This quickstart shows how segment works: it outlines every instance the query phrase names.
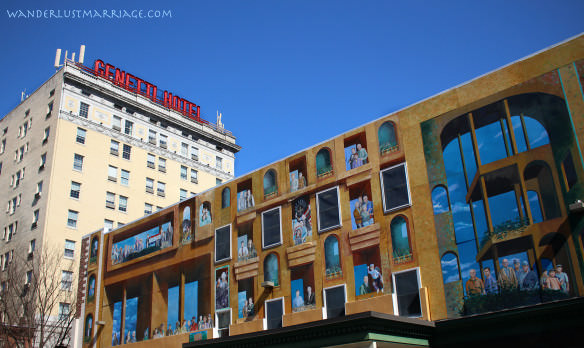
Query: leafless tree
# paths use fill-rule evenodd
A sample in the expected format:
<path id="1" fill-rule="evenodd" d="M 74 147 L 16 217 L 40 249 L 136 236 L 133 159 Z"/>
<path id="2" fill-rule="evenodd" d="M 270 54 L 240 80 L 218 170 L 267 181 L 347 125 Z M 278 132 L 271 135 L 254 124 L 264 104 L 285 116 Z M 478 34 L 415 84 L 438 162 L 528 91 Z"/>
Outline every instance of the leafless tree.
<path id="1" fill-rule="evenodd" d="M 32 252 L 22 248 L 16 248 L 13 255 L 0 266 L 3 270 L 0 274 L 0 337 L 11 347 L 23 347 L 21 348 L 68 346 L 71 339 L 70 335 L 75 317 L 76 300 L 75 283 L 73 278 L 74 270 L 74 261 L 63 259 L 63 250 L 47 244 Z M 63 271 L 70 272 L 63 278 Z"/>

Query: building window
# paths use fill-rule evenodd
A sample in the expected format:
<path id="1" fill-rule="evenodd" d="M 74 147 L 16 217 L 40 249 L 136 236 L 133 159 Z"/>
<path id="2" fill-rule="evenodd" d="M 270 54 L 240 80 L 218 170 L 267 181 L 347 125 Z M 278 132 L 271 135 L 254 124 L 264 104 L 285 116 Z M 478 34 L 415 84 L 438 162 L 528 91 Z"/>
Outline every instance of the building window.
<path id="1" fill-rule="evenodd" d="M 278 191 L 277 186 L 276 171 L 272 169 L 269 169 L 265 174 L 263 178 L 264 199 L 267 199 L 272 197 L 276 195 Z"/>
<path id="2" fill-rule="evenodd" d="M 279 263 L 278 256 L 274 253 L 270 253 L 264 260 L 264 281 L 271 282 L 276 286 L 279 286 Z"/>
<path id="3" fill-rule="evenodd" d="M 216 185 L 221 185 L 222 184 L 222 180 L 218 178 L 216 178 Z"/>
<path id="4" fill-rule="evenodd" d="M 325 271 L 326 279 L 328 280 L 342 277 L 342 268 L 340 260 L 339 242 L 337 236 L 331 233 L 326 239 L 324 244 L 325 254 Z"/>
<path id="5" fill-rule="evenodd" d="M 394 272 L 392 275 L 393 279 L 394 293 L 397 297 L 397 306 L 399 316 L 416 317 L 421 317 L 422 315 L 420 297 L 419 291 L 420 287 L 418 269 L 414 269 L 400 272 Z"/>
<path id="6" fill-rule="evenodd" d="M 190 170 L 191 178 L 192 179 L 190 179 L 192 183 L 197 183 L 198 181 L 198 174 L 197 170 L 192 169 Z"/>
<path id="7" fill-rule="evenodd" d="M 86 118 L 88 118 L 88 113 L 89 105 L 83 102 L 80 103 L 79 116 Z"/>
<path id="8" fill-rule="evenodd" d="M 26 274 L 25 284 L 31 284 L 33 275 L 32 271 L 27 271 Z"/>
<path id="9" fill-rule="evenodd" d="M 131 136 L 133 132 L 133 122 L 126 120 L 125 121 L 124 133 Z"/>
<path id="10" fill-rule="evenodd" d="M 114 221 L 106 219 L 104 219 L 104 230 L 108 232 L 112 230 L 113 230 L 114 225 Z"/>
<path id="11" fill-rule="evenodd" d="M 189 148 L 188 144 L 184 143 L 181 143 L 181 148 L 180 152 L 181 156 L 186 157 L 188 157 L 188 152 Z"/>
<path id="12" fill-rule="evenodd" d="M 265 301 L 265 313 L 267 324 L 267 328 L 268 330 L 272 329 L 281 328 L 283 323 L 282 318 L 285 312 L 284 307 L 284 298 L 282 297 L 277 299 L 269 300 Z"/>
<path id="13" fill-rule="evenodd" d="M 119 155 L 119 142 L 112 139 L 110 143 L 110 154 L 117 156 Z"/>
<path id="14" fill-rule="evenodd" d="M 77 131 L 76 142 L 81 144 L 85 144 L 86 134 L 86 130 L 81 128 L 77 128 Z"/>
<path id="15" fill-rule="evenodd" d="M 179 197 L 179 201 L 180 199 L 181 201 L 187 198 L 187 190 L 181 189 L 180 189 Z"/>
<path id="16" fill-rule="evenodd" d="M 180 170 L 180 178 L 183 180 L 187 180 L 188 172 L 188 168 L 184 166 L 181 165 Z"/>
<path id="17" fill-rule="evenodd" d="M 216 169 L 221 170 L 222 170 L 222 158 L 218 156 L 216 156 Z"/>
<path id="18" fill-rule="evenodd" d="M 166 159 L 161 157 L 159 157 L 158 171 L 166 173 Z"/>
<path id="19" fill-rule="evenodd" d="M 73 228 L 77 228 L 78 215 L 78 211 L 68 210 L 68 213 L 67 226 Z"/>
<path id="20" fill-rule="evenodd" d="M 345 304 L 347 301 L 346 292 L 346 288 L 345 283 L 341 285 L 335 286 L 324 289 L 324 303 L 326 310 L 326 319 L 344 316 L 345 314 Z"/>
<path id="21" fill-rule="evenodd" d="M 282 244 L 281 212 L 281 207 L 277 207 L 270 210 L 266 211 L 262 213 L 262 245 L 264 249 L 272 247 L 278 245 Z"/>
<path id="22" fill-rule="evenodd" d="M 77 182 L 72 181 L 71 183 L 70 196 L 72 198 L 79 199 L 80 194 L 80 190 L 81 184 Z"/>
<path id="23" fill-rule="evenodd" d="M 197 148 L 193 146 L 192 148 L 191 146 L 191 159 L 197 161 L 198 161 L 198 157 L 199 153 L 198 148 Z"/>
<path id="24" fill-rule="evenodd" d="M 36 241 L 35 239 L 31 239 L 29 243 L 29 247 L 28 251 L 29 259 L 33 255 L 36 248 Z"/>
<path id="25" fill-rule="evenodd" d="M 163 197 L 165 197 L 165 183 L 159 181 L 158 183 L 157 181 L 157 195 Z"/>
<path id="26" fill-rule="evenodd" d="M 162 148 L 166 149 L 167 147 L 167 141 L 168 137 L 166 135 L 162 134 L 160 134 L 159 141 L 159 146 Z"/>
<path id="27" fill-rule="evenodd" d="M 151 204 L 145 203 L 144 210 L 144 214 L 147 215 L 152 213 L 153 207 Z"/>
<path id="28" fill-rule="evenodd" d="M 147 167 L 152 168 L 152 169 L 155 168 L 155 156 L 152 154 L 148 153 L 147 156 Z"/>
<path id="29" fill-rule="evenodd" d="M 73 169 L 77 171 L 82 171 L 83 166 L 83 162 L 84 156 L 78 154 L 74 154 L 74 158 Z"/>
<path id="30" fill-rule="evenodd" d="M 114 130 L 121 131 L 121 124 L 122 120 L 121 117 L 117 116 L 113 116 L 112 125 L 112 127 Z"/>
<path id="31" fill-rule="evenodd" d="M 74 272 L 62 270 L 61 285 L 61 290 L 71 290 L 72 281 L 73 279 L 73 273 Z"/>
<path id="32" fill-rule="evenodd" d="M 412 259 L 412 253 L 409 236 L 408 225 L 406 220 L 401 216 L 397 216 L 392 220 L 390 225 L 391 235 L 392 248 L 393 252 L 393 260 L 394 264 L 399 264 L 413 260 Z"/>
<path id="33" fill-rule="evenodd" d="M 126 212 L 127 212 L 127 210 L 128 198 L 120 195 L 119 198 L 119 211 Z"/>
<path id="34" fill-rule="evenodd" d="M 121 170 L 121 174 L 120 183 L 125 186 L 129 186 L 130 172 L 126 170 L 122 169 Z"/>
<path id="35" fill-rule="evenodd" d="M 48 128 L 45 128 L 43 137 L 42 141 L 42 145 L 45 145 L 48 141 L 50 133 L 50 127 L 46 127 Z"/>
<path id="36" fill-rule="evenodd" d="M 112 165 L 108 166 L 108 180 L 110 181 L 117 182 L 117 167 L 111 166 Z"/>
<path id="37" fill-rule="evenodd" d="M 5 151 L 6 143 L 6 139 L 2 139 L 2 141 L 0 145 L 0 154 L 3 154 Z"/>
<path id="38" fill-rule="evenodd" d="M 319 192 L 316 195 L 318 218 L 318 229 L 319 233 L 342 226 L 341 225 L 341 221 L 340 200 L 338 186 L 333 188 Z"/>
<path id="39" fill-rule="evenodd" d="M 148 135 L 148 142 L 153 145 L 156 145 L 156 132 L 150 129 L 149 128 Z"/>
<path id="40" fill-rule="evenodd" d="M 66 258 L 70 258 L 70 259 L 74 258 L 75 250 L 75 241 L 69 240 L 65 240 L 64 257 Z"/>
<path id="41" fill-rule="evenodd" d="M 406 163 L 402 163 L 383 170 L 380 173 L 383 200 L 384 212 L 390 212 L 410 205 L 409 185 L 408 184 Z"/>
<path id="42" fill-rule="evenodd" d="M 328 148 L 324 148 L 319 150 L 316 156 L 316 161 L 317 177 L 322 177 L 332 173 L 334 168 L 332 166 L 330 150 Z"/>
<path id="43" fill-rule="evenodd" d="M 39 172 L 43 170 L 44 170 L 46 162 L 46 153 L 43 153 L 41 156 L 39 167 Z"/>
<path id="44" fill-rule="evenodd" d="M 46 118 L 49 118 L 51 115 L 53 108 L 54 105 L 53 102 L 50 102 L 47 107 L 47 111 Z"/>
<path id="45" fill-rule="evenodd" d="M 70 305 L 71 304 L 67 303 L 60 302 L 59 305 L 59 313 L 58 311 L 59 319 L 57 320 L 61 321 L 65 321 L 68 319 L 70 311 Z"/>
<path id="46" fill-rule="evenodd" d="M 231 249 L 231 225 L 227 225 L 222 227 L 215 230 L 215 263 L 222 262 L 228 260 L 232 258 Z"/>
<path id="47" fill-rule="evenodd" d="M 122 157 L 127 160 L 130 160 L 131 156 L 131 146 L 126 144 L 123 144 L 123 148 Z"/>
<path id="48" fill-rule="evenodd" d="M 40 213 L 40 209 L 39 211 L 38 209 L 33 212 L 33 219 L 31 229 L 33 229 L 37 227 Z"/>
<path id="49" fill-rule="evenodd" d="M 146 178 L 146 192 L 151 193 L 155 192 L 154 191 L 153 188 L 154 184 L 154 180 L 150 178 Z"/>
<path id="50" fill-rule="evenodd" d="M 106 192 L 106 208 L 115 209 L 115 194 L 111 192 Z"/>
<path id="51" fill-rule="evenodd" d="M 230 206 L 230 189 L 231 188 L 227 187 L 222 190 L 222 208 L 226 208 Z"/>

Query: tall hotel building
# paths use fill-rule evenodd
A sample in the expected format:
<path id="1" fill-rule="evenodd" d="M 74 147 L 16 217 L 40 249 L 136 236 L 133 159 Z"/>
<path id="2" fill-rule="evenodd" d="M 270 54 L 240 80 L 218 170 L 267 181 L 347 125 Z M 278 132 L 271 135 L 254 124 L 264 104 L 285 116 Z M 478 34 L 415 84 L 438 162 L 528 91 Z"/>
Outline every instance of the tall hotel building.
<path id="1" fill-rule="evenodd" d="M 366 347 L 582 347 L 584 320 L 584 161 L 582 155 L 584 140 L 584 35 L 574 38 L 396 112 L 370 122 L 110 232 L 97 231 L 85 237 L 82 244 L 90 246 L 84 261 L 88 274 L 79 287 L 86 289 L 82 309 L 84 347 L 136 346 L 143 347 L 321 347 L 351 348 Z"/>
<path id="2" fill-rule="evenodd" d="M 2 238 L 0 245 L 0 264 L 3 271 L 16 253 L 31 254 L 45 245 L 62 249 L 63 262 L 78 262 L 81 252 L 81 237 L 103 226 L 107 231 L 116 228 L 233 178 L 235 153 L 240 150 L 232 133 L 222 127 L 203 120 L 196 105 L 179 98 L 172 104 L 164 100 L 165 95 L 150 84 L 148 93 L 132 86 L 139 79 L 132 77 L 120 83 L 103 70 L 111 65 L 96 61 L 95 70 L 66 59 L 64 66 L 14 109 L 0 120 L 0 195 L 5 205 L 5 213 L 0 215 Z M 63 282 L 75 275 L 63 271 Z"/>

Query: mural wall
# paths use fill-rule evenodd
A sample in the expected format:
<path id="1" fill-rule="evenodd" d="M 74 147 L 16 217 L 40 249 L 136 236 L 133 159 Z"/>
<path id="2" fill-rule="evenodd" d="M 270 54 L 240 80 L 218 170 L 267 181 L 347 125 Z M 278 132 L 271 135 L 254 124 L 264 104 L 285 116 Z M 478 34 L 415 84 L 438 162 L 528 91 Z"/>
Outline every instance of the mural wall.
<path id="1" fill-rule="evenodd" d="M 153 253 L 168 247 L 172 246 L 173 234 L 173 230 L 171 222 L 167 222 L 157 226 L 153 227 L 145 231 L 113 244 L 111 255 L 112 264 L 114 265 L 126 262 L 137 258 L 146 255 Z"/>

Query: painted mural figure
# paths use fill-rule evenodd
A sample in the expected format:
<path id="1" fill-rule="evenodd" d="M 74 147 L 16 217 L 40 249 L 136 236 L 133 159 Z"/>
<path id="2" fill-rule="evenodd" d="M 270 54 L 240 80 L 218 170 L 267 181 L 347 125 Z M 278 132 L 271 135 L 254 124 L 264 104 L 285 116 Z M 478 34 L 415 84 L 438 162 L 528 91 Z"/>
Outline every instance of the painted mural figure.
<path id="1" fill-rule="evenodd" d="M 369 161 L 367 161 L 368 157 L 368 154 L 365 148 L 363 148 L 361 144 L 357 144 L 357 152 L 359 159 L 361 162 L 361 164 L 365 164 Z"/>
<path id="2" fill-rule="evenodd" d="M 257 257 L 257 252 L 253 243 L 251 239 L 249 239 L 248 242 L 248 250 L 249 258 L 253 258 Z"/>
<path id="3" fill-rule="evenodd" d="M 250 189 L 248 189 L 237 193 L 238 212 L 246 210 L 254 206 L 255 204 L 253 196 Z"/>
<path id="4" fill-rule="evenodd" d="M 366 274 L 363 278 L 363 282 L 360 287 L 359 290 L 358 294 L 361 295 L 365 295 L 371 292 L 371 289 L 369 285 L 369 278 Z"/>
<path id="5" fill-rule="evenodd" d="M 208 206 L 208 203 L 204 203 L 200 206 L 199 217 L 199 226 L 203 226 L 211 223 L 212 222 L 212 218 L 211 213 Z"/>
<path id="6" fill-rule="evenodd" d="M 561 284 L 560 280 L 556 277 L 556 270 L 552 268 L 553 269 L 550 269 L 548 273 L 548 277 L 546 281 L 546 288 L 552 290 L 561 290 Z"/>
<path id="7" fill-rule="evenodd" d="M 472 269 L 469 270 L 470 279 L 466 281 L 466 287 L 467 293 L 470 297 L 471 296 L 481 295 L 485 293 L 485 290 L 484 285 L 482 279 L 478 278 L 476 275 L 476 270 Z"/>
<path id="8" fill-rule="evenodd" d="M 362 197 L 358 197 L 358 198 L 355 203 L 355 207 L 353 213 L 354 220 L 357 228 L 361 228 L 362 226 L 362 217 L 361 213 L 362 209 L 361 207 L 363 203 L 362 201 Z"/>
<path id="9" fill-rule="evenodd" d="M 255 315 L 253 300 L 251 297 L 248 299 L 247 308 L 247 317 L 251 317 Z"/>
<path id="10" fill-rule="evenodd" d="M 305 299 L 305 305 L 308 306 L 315 306 L 315 295 L 313 291 L 312 293 L 312 289 L 311 286 L 307 286 L 307 291 Z"/>
<path id="11" fill-rule="evenodd" d="M 290 191 L 293 192 L 294 192 L 299 189 L 298 171 L 296 170 L 294 171 L 289 173 L 290 181 Z"/>
<path id="12" fill-rule="evenodd" d="M 537 290 L 539 282 L 536 273 L 532 270 L 531 270 L 527 261 L 523 261 L 522 266 L 522 270 L 520 273 L 519 280 L 520 290 Z"/>
<path id="13" fill-rule="evenodd" d="M 357 152 L 357 148 L 353 147 L 351 149 L 351 154 L 349 159 L 349 163 L 350 169 L 353 169 L 358 167 L 362 165 L 363 164 Z"/>
<path id="14" fill-rule="evenodd" d="M 497 282 L 492 275 L 489 267 L 485 267 L 483 271 L 485 281 L 484 282 L 485 293 L 488 294 L 496 294 L 498 291 L 498 287 Z"/>
<path id="15" fill-rule="evenodd" d="M 294 299 L 293 300 L 293 308 L 296 308 L 303 307 L 305 302 L 304 301 L 304 300 L 300 294 L 300 290 L 296 290 Z"/>
<path id="16" fill-rule="evenodd" d="M 222 309 L 228 307 L 229 303 L 229 295 L 228 291 L 229 291 L 228 287 L 229 287 L 227 280 L 227 274 L 224 270 L 218 280 L 217 278 L 216 291 L 216 309 Z"/>
<path id="17" fill-rule="evenodd" d="M 181 225 L 181 229 L 182 233 L 181 237 L 182 244 L 189 244 L 192 240 L 192 226 L 190 216 L 190 207 L 185 207 L 183 211 L 183 220 Z"/>
<path id="18" fill-rule="evenodd" d="M 240 247 L 238 250 L 238 256 L 240 260 L 247 259 L 249 256 L 249 251 L 245 241 L 242 240 L 240 243 Z"/>
<path id="19" fill-rule="evenodd" d="M 563 267 L 560 263 L 556 267 L 556 276 L 559 280 L 560 282 L 561 290 L 566 293 L 569 293 L 570 287 L 569 289 L 569 284 L 568 275 L 564 272 L 562 271 Z"/>
<path id="20" fill-rule="evenodd" d="M 292 220 L 293 239 L 295 245 L 301 244 L 309 240 L 312 235 L 311 214 L 310 205 L 306 197 L 301 197 L 293 202 L 293 206 L 294 216 Z"/>
<path id="21" fill-rule="evenodd" d="M 368 269 L 368 273 L 372 280 L 374 290 L 378 293 L 383 291 L 383 285 L 382 276 L 379 267 L 374 267 L 374 264 L 371 264 Z"/>
<path id="22" fill-rule="evenodd" d="M 499 278 L 501 289 L 505 290 L 509 290 L 517 288 L 518 282 L 516 275 L 515 270 L 509 266 L 509 263 L 507 259 L 503 259 L 503 264 L 500 271 Z"/>

